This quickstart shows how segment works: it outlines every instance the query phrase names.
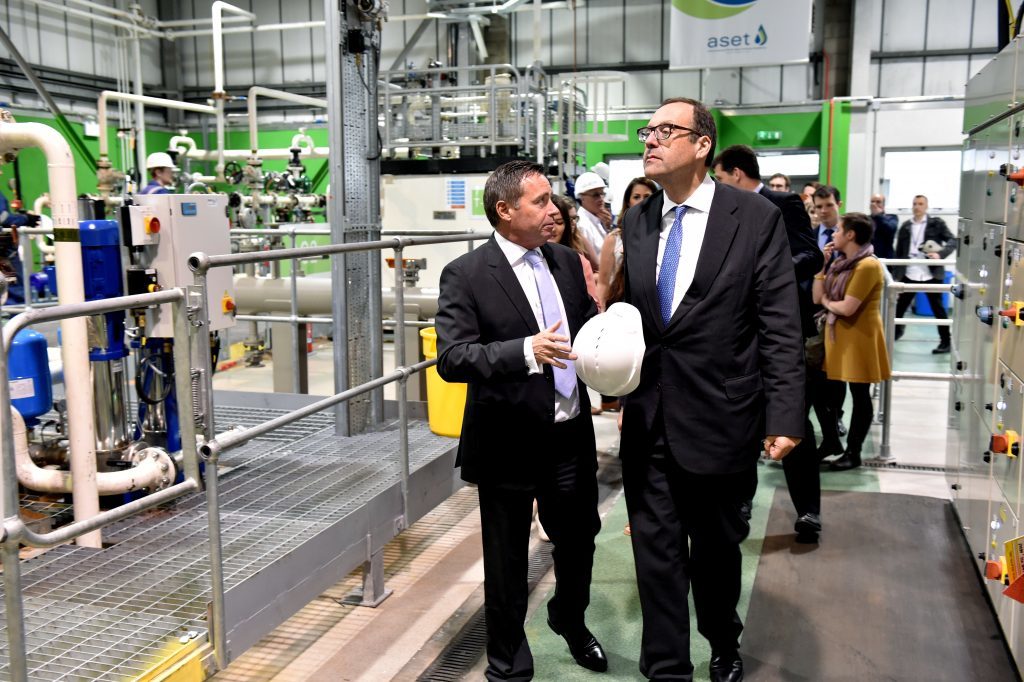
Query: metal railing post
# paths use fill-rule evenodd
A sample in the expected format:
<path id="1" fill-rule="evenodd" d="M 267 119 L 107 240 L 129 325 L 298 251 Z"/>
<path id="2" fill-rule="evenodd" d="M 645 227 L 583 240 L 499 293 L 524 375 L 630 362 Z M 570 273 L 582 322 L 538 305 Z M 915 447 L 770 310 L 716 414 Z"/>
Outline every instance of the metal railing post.
<path id="1" fill-rule="evenodd" d="M 183 292 L 183 299 L 172 304 L 172 317 L 173 325 L 175 390 L 185 477 L 197 482 L 201 481 L 197 448 L 195 418 L 196 414 L 191 385 L 191 345 L 189 333 L 188 298 L 187 292 Z"/>
<path id="2" fill-rule="evenodd" d="M 879 449 L 879 459 L 886 460 L 892 457 L 890 441 L 891 435 L 892 377 L 882 383 L 882 391 L 880 399 L 880 410 L 882 414 L 882 428 L 881 441 Z M 892 282 L 890 277 L 887 277 L 885 293 L 887 312 L 885 319 L 885 331 L 886 343 L 890 359 L 893 358 L 895 342 L 895 316 L 896 304 L 901 288 L 897 283 Z"/>
<path id="3" fill-rule="evenodd" d="M 395 271 L 395 316 L 396 324 L 394 332 L 395 346 L 395 367 L 405 368 L 406 364 L 404 290 L 404 252 L 401 239 L 397 239 L 394 249 Z M 399 456 L 399 462 L 401 474 L 401 489 L 403 517 L 403 528 L 408 526 L 408 491 L 409 469 L 407 401 L 407 374 L 403 374 L 398 386 Z"/>
<path id="4" fill-rule="evenodd" d="M 292 392 L 296 394 L 301 393 L 300 363 L 301 354 L 299 345 L 302 341 L 299 330 L 299 323 L 295 320 L 298 316 L 298 292 L 297 275 L 298 259 L 292 257 L 290 279 L 291 289 L 290 310 L 292 318 L 291 324 L 292 328 Z M 292 249 L 296 249 L 296 234 L 293 226 L 290 236 Z"/>
<path id="5" fill-rule="evenodd" d="M 222 671 L 228 663 L 223 563 L 219 509 L 218 453 L 213 451 L 208 453 L 205 470 L 209 552 L 210 556 L 212 641 L 217 668 Z M 190 293 L 194 298 L 189 310 L 195 315 L 190 330 L 199 370 L 197 375 L 192 376 L 194 394 L 192 400 L 201 400 L 202 434 L 204 441 L 212 439 L 215 433 L 212 398 L 212 363 L 207 322 L 209 318 L 207 281 L 206 270 L 194 272 L 194 286 Z"/>
<path id="6" fill-rule="evenodd" d="M 2 544 L 3 575 L 5 610 L 5 621 L 7 632 L 7 654 L 12 682 L 27 682 L 26 639 L 22 593 L 18 537 L 8 537 L 5 531 Z M 13 430 L 9 387 L 7 379 L 8 373 L 8 356 L 5 348 L 0 348 L 0 403 L 0 456 L 0 494 L 2 498 L 2 510 L 4 519 L 19 519 L 18 488 L 14 451 Z M 6 282 L 0 280 L 0 293 L 7 288 Z"/>

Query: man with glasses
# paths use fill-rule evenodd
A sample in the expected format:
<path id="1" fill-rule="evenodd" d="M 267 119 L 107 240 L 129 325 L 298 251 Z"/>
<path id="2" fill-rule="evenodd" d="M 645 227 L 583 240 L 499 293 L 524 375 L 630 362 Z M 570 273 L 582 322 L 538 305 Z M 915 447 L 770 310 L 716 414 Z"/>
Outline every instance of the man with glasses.
<path id="1" fill-rule="evenodd" d="M 574 185 L 574 192 L 579 205 L 578 215 L 579 219 L 578 227 L 581 233 L 593 249 L 595 258 L 599 259 L 601 248 L 609 230 L 611 229 L 613 217 L 609 209 L 605 204 L 606 188 L 604 180 L 595 172 L 585 172 L 578 177 Z M 598 268 L 599 263 L 591 263 L 596 272 Z"/>
<path id="2" fill-rule="evenodd" d="M 803 353 L 795 280 L 786 233 L 779 208 L 758 194 L 715 183 L 707 172 L 715 153 L 715 121 L 702 103 L 685 97 L 666 100 L 638 135 L 644 146 L 644 173 L 664 188 L 642 204 L 627 210 L 623 228 L 625 300 L 640 310 L 647 347 L 639 387 L 623 400 L 621 456 L 643 621 L 640 673 L 651 679 L 693 680 L 687 595 L 692 581 L 698 629 L 711 645 L 710 679 L 716 682 L 743 680 L 743 664 L 738 652 L 742 624 L 736 609 L 740 591 L 740 544 L 749 532 L 750 505 L 757 483 L 757 464 L 761 447 L 775 460 L 782 459 L 803 437 Z"/>

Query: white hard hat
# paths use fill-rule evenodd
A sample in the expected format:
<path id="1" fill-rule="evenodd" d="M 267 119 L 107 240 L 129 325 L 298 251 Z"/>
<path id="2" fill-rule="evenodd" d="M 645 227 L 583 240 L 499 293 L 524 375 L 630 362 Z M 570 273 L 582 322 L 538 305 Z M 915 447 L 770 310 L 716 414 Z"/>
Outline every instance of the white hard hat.
<path id="1" fill-rule="evenodd" d="M 165 152 L 155 152 L 147 155 L 146 166 L 147 171 L 157 168 L 169 168 L 176 169 L 174 162 L 169 154 Z"/>
<path id="2" fill-rule="evenodd" d="M 607 311 L 592 318 L 579 330 L 573 344 L 573 352 L 578 356 L 574 363 L 576 372 L 588 387 L 606 396 L 623 396 L 633 391 L 639 385 L 645 346 L 640 312 L 630 304 L 619 302 L 609 307 Z"/>
<path id="3" fill-rule="evenodd" d="M 594 165 L 591 169 L 592 171 L 602 178 L 603 181 L 607 183 L 609 179 L 610 173 L 610 168 L 608 164 L 602 161 Z"/>
<path id="4" fill-rule="evenodd" d="M 596 189 L 607 189 L 604 181 L 596 172 L 586 172 L 578 176 L 574 185 L 574 191 L 577 197 L 581 194 Z"/>

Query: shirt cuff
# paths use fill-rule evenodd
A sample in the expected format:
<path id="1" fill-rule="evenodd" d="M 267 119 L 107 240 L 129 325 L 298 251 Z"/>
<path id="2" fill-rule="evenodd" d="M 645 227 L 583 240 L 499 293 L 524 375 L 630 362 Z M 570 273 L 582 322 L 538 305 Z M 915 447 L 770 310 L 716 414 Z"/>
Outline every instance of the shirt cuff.
<path id="1" fill-rule="evenodd" d="M 532 347 L 533 336 L 525 338 L 523 347 L 524 357 L 528 371 L 528 375 L 539 374 L 543 371 L 536 359 Z"/>

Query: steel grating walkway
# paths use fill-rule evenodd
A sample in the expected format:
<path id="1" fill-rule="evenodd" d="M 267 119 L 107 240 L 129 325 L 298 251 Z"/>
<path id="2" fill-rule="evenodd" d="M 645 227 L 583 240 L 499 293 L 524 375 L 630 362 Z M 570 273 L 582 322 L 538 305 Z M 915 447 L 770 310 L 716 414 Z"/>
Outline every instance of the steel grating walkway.
<path id="1" fill-rule="evenodd" d="M 122 680 L 141 674 L 186 632 L 193 630 L 205 636 L 207 603 L 210 596 L 205 494 L 197 493 L 104 529 L 104 550 L 63 546 L 21 563 L 30 680 Z M 400 480 L 397 427 L 345 439 L 334 435 L 330 415 L 315 415 L 279 431 L 254 440 L 225 455 L 221 462 L 232 469 L 221 477 L 221 515 L 225 589 L 231 588 L 356 510 Z M 409 432 L 410 471 L 416 470 L 451 450 L 455 441 L 431 434 L 425 422 L 411 422 Z M 261 422 L 284 411 L 217 408 L 218 430 Z M 0 624 L 0 679 L 8 679 L 5 617 Z"/>

